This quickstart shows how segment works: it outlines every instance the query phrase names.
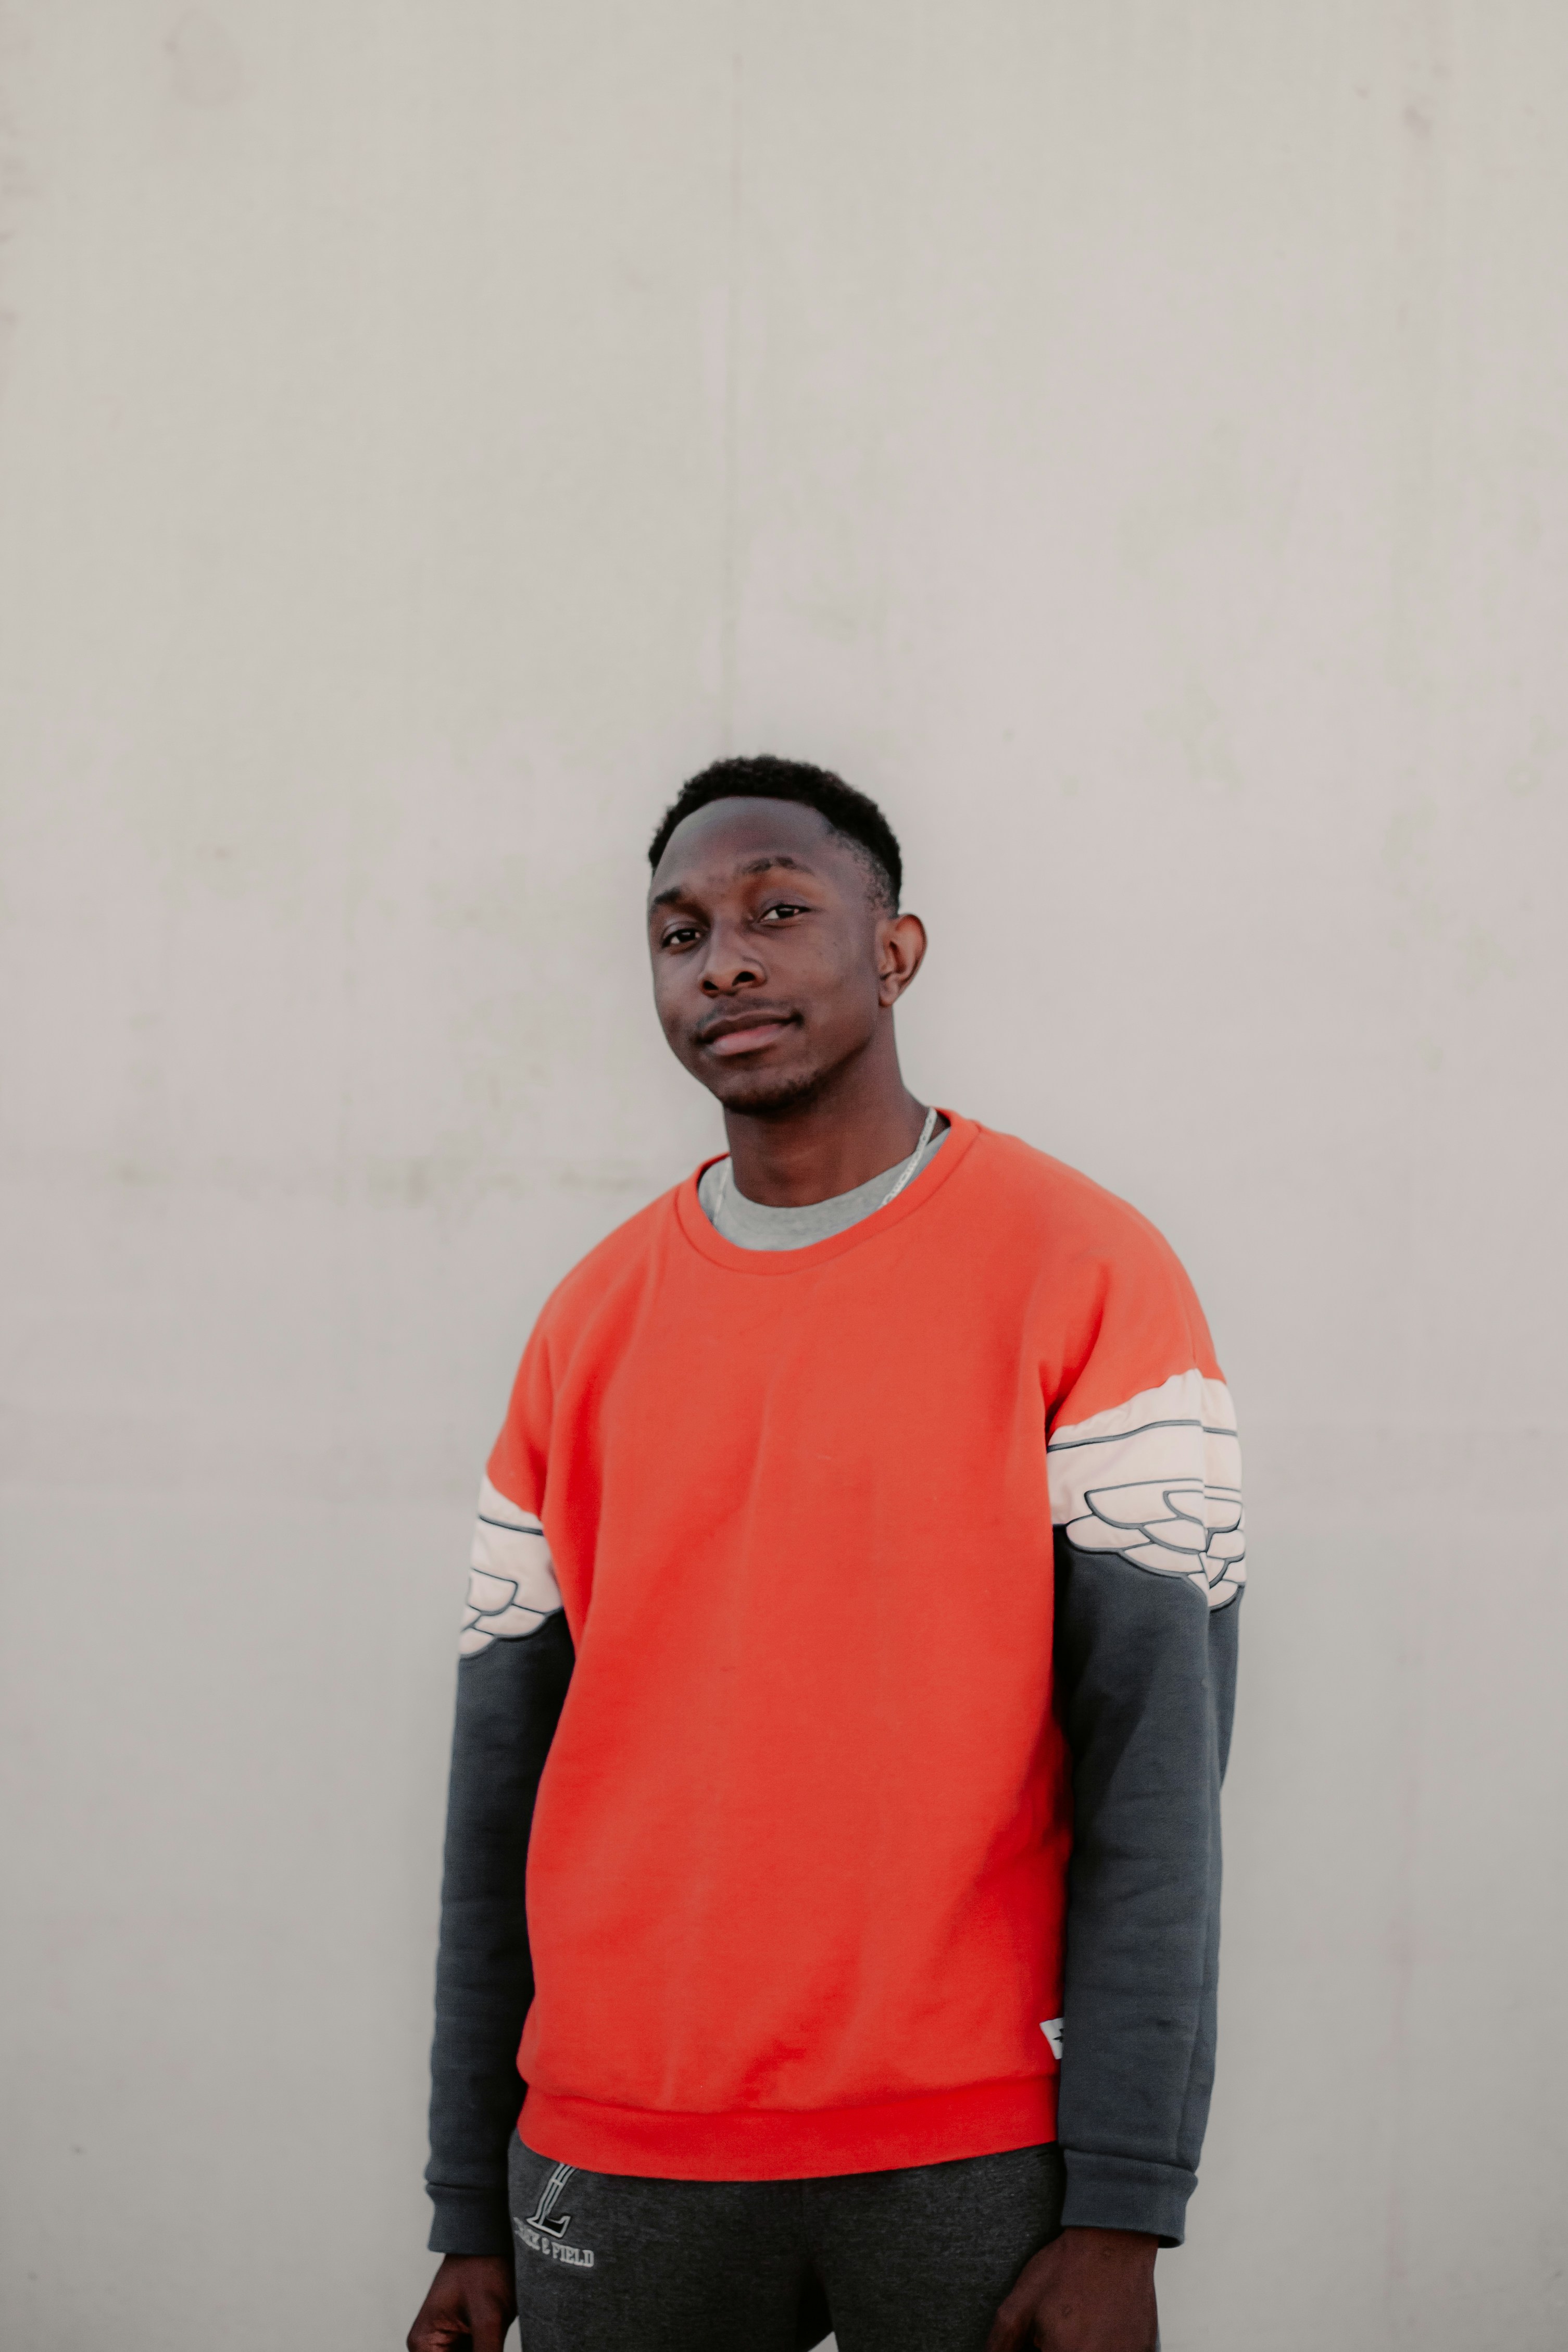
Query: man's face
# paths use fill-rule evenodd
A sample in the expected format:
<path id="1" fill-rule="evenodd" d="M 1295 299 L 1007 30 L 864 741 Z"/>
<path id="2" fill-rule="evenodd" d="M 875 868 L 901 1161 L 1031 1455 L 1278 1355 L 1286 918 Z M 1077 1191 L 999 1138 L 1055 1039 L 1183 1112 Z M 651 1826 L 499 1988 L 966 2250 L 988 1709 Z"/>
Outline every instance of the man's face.
<path id="1" fill-rule="evenodd" d="M 676 1058 L 729 1109 L 763 1116 L 809 1098 L 827 1077 L 865 1049 L 918 961 L 902 948 L 905 931 L 923 939 L 916 918 L 895 918 L 876 899 L 869 866 L 814 809 L 786 801 L 737 798 L 717 801 L 684 820 L 672 835 L 652 880 L 648 917 L 656 1008 Z"/>

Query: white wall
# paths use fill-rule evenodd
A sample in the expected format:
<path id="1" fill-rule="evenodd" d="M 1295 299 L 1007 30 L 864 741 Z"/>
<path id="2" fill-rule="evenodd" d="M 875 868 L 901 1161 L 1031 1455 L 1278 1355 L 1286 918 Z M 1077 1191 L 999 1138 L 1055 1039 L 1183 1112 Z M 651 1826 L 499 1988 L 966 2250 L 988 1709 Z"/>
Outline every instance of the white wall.
<path id="1" fill-rule="evenodd" d="M 1553 0 L 14 0 L 5 14 L 8 374 L 0 412 L 5 1407 L 4 2339 L 8 2348 L 362 2352 L 400 2342 L 423 2281 L 421 2112 L 454 1632 L 473 1489 L 533 1308 L 573 1255 L 690 1164 L 716 1124 L 659 1044 L 641 963 L 642 843 L 682 774 L 727 747 L 822 757 L 886 800 L 936 945 L 905 1022 L 912 1082 L 1081 1163 L 1164 1223 L 1205 1295 L 1249 1436 L 1255 1554 L 1233 1784 L 1222 2081 L 1188 2250 L 1161 2262 L 1168 2352 L 1548 2352 L 1563 2328 L 1563 1605 L 1561 1017 L 1568 533 L 1568 13 Z"/>

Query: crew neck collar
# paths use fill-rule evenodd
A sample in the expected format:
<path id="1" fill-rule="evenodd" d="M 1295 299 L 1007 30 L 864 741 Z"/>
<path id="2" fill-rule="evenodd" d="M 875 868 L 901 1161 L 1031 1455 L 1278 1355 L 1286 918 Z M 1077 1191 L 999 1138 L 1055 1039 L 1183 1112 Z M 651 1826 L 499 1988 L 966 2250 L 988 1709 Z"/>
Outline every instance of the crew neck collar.
<path id="1" fill-rule="evenodd" d="M 795 1249 L 757 1250 L 738 1245 L 720 1234 L 709 1221 L 698 1200 L 698 1187 L 707 1170 L 727 1155 L 717 1154 L 704 1162 L 675 1190 L 673 1205 L 683 1234 L 701 1255 L 727 1270 L 767 1277 L 809 1270 L 875 1239 L 919 1210 L 951 1176 L 982 1130 L 979 1124 L 939 1105 L 939 1115 L 948 1122 L 940 1150 L 931 1153 L 918 1171 L 894 1198 L 837 1234 Z"/>

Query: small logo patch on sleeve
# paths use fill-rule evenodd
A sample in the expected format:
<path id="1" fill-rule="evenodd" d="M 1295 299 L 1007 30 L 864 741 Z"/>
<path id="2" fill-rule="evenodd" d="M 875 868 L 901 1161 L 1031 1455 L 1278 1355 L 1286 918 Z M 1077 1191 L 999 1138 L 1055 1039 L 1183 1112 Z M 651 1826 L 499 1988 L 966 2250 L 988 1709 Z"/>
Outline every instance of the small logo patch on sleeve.
<path id="1" fill-rule="evenodd" d="M 1060 2063 L 1062 2055 L 1063 2035 L 1063 2019 L 1058 2018 L 1040 2022 L 1040 2030 L 1046 2038 L 1053 2054 Z"/>

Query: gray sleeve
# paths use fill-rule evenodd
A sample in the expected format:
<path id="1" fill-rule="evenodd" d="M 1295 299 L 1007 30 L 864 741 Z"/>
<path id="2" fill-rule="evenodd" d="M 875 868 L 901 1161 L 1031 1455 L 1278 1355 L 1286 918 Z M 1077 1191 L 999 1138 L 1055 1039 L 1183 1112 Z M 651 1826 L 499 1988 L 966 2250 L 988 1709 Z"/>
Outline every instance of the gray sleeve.
<path id="1" fill-rule="evenodd" d="M 1180 2244 L 1204 2134 L 1214 2070 L 1221 1868 L 1219 1796 L 1233 1717 L 1239 1594 L 1217 1610 L 1187 1578 L 1148 1571 L 1114 1552 L 1082 1552 L 1057 1535 L 1057 1660 L 1059 1703 L 1073 1763 L 1074 1841 L 1070 1868 L 1059 2128 L 1068 2174 L 1064 2224 L 1150 2231 L 1167 2244 Z"/>
<path id="2" fill-rule="evenodd" d="M 429 2245 L 441 2252 L 510 2254 L 512 2245 L 507 2191 L 508 2147 L 522 2102 L 517 2053 L 534 1988 L 525 1901 L 526 1864 L 536 1796 L 573 1668 L 573 1649 L 563 1612 L 557 1611 L 525 1637 L 496 1639 L 479 1654 L 460 1660 L 446 1829 L 436 1988 L 427 2186 L 435 2210 Z"/>

